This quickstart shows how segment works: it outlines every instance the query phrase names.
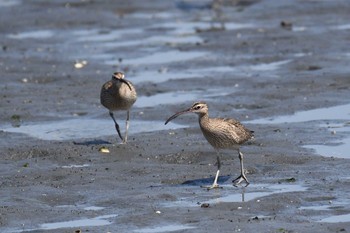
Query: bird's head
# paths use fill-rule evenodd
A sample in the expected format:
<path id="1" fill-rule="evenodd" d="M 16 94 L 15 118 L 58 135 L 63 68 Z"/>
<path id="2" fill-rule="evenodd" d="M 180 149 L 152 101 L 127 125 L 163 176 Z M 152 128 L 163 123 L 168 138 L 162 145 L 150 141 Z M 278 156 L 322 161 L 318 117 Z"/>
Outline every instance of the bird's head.
<path id="1" fill-rule="evenodd" d="M 192 112 L 197 114 L 200 115 L 208 113 L 208 107 L 206 103 L 202 101 L 200 102 L 195 102 L 190 109 L 187 110 L 190 112 Z"/>
<path id="2" fill-rule="evenodd" d="M 121 81 L 120 80 L 124 79 L 125 76 L 124 73 L 120 72 L 116 72 L 114 73 L 113 74 L 112 79 L 115 80 Z"/>
<path id="3" fill-rule="evenodd" d="M 166 124 L 180 115 L 187 113 L 195 113 L 200 116 L 208 113 L 208 107 L 206 103 L 201 101 L 202 102 L 196 102 L 188 109 L 175 113 L 174 115 L 167 119 L 168 120 L 164 123 Z"/>
<path id="4" fill-rule="evenodd" d="M 125 77 L 124 73 L 120 72 L 115 72 L 114 74 L 113 72 L 112 79 L 114 81 L 116 81 L 121 82 L 125 84 L 129 87 L 130 91 L 132 91 L 132 88 L 128 81 L 123 78 Z"/>

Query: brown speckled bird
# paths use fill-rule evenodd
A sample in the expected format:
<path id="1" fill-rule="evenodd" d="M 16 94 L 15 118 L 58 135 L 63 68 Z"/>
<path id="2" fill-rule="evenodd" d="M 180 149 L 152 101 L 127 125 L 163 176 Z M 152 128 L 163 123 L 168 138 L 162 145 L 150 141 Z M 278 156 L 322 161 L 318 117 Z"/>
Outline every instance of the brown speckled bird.
<path id="1" fill-rule="evenodd" d="M 137 94 L 135 88 L 132 83 L 124 78 L 124 74 L 121 72 L 115 72 L 113 75 L 111 80 L 102 85 L 100 96 L 100 100 L 101 104 L 109 110 L 109 113 L 115 124 L 115 127 L 119 136 L 122 140 L 123 144 L 127 142 L 128 130 L 129 127 L 130 109 L 135 102 L 137 98 Z M 123 138 L 121 135 L 118 123 L 116 121 L 113 114 L 113 111 L 119 111 L 122 110 L 126 110 L 127 112 L 125 137 Z"/>
<path id="2" fill-rule="evenodd" d="M 187 113 L 196 113 L 199 117 L 199 124 L 202 132 L 204 136 L 211 146 L 218 151 L 221 149 L 234 149 L 238 151 L 240 162 L 241 173 L 239 177 L 231 182 L 236 182 L 235 185 L 239 184 L 244 180 L 248 185 L 249 183 L 246 177 L 244 172 L 243 161 L 243 155 L 240 151 L 239 146 L 245 142 L 253 137 L 253 131 L 249 130 L 245 127 L 238 121 L 234 119 L 222 118 L 209 118 L 208 109 L 208 105 L 204 102 L 195 102 L 191 108 L 181 111 L 175 114 L 168 119 L 165 124 L 172 120 L 180 115 Z M 213 184 L 207 188 L 209 189 L 218 188 L 219 186 L 217 182 L 219 175 L 221 165 L 219 153 L 217 155 L 217 164 L 218 168 Z"/>

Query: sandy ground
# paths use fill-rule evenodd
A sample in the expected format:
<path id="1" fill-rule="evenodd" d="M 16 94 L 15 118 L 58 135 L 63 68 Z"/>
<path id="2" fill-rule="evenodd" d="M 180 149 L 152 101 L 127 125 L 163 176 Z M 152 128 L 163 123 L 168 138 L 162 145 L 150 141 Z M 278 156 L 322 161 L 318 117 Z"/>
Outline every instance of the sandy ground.
<path id="1" fill-rule="evenodd" d="M 300 111 L 348 104 L 350 96 L 349 38 L 350 7 L 346 1 L 224 1 L 217 3 L 198 1 L 153 1 L 146 4 L 142 1 L 117 1 L 113 3 L 96 1 L 11 1 L 1 0 L 0 5 L 1 82 L 0 115 L 1 124 L 0 159 L 0 232 L 147 232 L 350 232 L 350 160 L 329 155 L 322 157 L 304 145 L 330 144 L 347 136 L 347 132 L 333 133 L 321 124 L 348 124 L 349 118 L 345 121 L 333 119 L 272 124 L 260 124 L 253 120 L 291 114 Z M 242 147 L 249 179 L 251 183 L 248 187 L 233 187 L 230 181 L 239 174 L 239 161 L 235 151 L 225 151 L 222 155 L 222 175 L 219 182 L 223 189 L 207 191 L 199 186 L 211 183 L 216 170 L 214 150 L 206 143 L 198 128 L 196 116 L 181 117 L 174 122 L 184 127 L 175 128 L 176 124 L 158 127 L 174 112 L 190 106 L 195 99 L 208 101 L 211 116 L 232 117 L 245 122 L 246 126 L 255 131 L 255 139 Z M 131 132 L 128 145 L 121 145 L 113 131 L 113 125 L 106 111 L 99 105 L 99 89 L 115 70 L 122 70 L 138 89 L 139 101 L 132 110 Z M 87 136 L 81 131 L 60 140 L 49 140 L 52 135 L 43 125 L 75 119 L 78 125 L 91 118 L 104 123 L 105 127 L 92 124 L 84 126 L 84 130 L 91 130 L 95 136 Z M 36 125 L 29 133 L 19 133 L 28 125 Z M 100 153 L 100 147 L 107 147 L 111 153 Z M 126 113 L 117 113 L 118 118 L 121 123 Z M 144 128 L 137 130 L 135 126 L 136 121 Z M 44 131 L 39 138 L 30 135 Z M 293 25 L 281 26 L 282 21 Z"/>

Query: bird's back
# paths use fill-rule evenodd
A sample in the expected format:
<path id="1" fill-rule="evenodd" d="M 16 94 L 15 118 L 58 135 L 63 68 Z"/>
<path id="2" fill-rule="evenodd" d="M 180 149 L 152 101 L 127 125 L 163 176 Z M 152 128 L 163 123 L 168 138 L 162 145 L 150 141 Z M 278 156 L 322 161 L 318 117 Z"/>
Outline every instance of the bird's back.
<path id="1" fill-rule="evenodd" d="M 121 82 L 117 82 L 109 81 L 102 86 L 100 96 L 100 101 L 103 106 L 112 111 L 119 110 L 126 110 L 130 108 L 135 102 L 137 98 L 137 94 L 135 89 L 131 82 L 127 81 L 131 87 L 131 91 L 127 84 Z"/>
<path id="2" fill-rule="evenodd" d="M 238 121 L 234 119 L 222 118 L 212 118 L 204 117 L 200 119 L 200 126 L 204 136 L 211 145 L 215 148 L 219 149 L 223 149 L 238 148 L 240 144 L 242 144 L 253 137 L 253 132 L 248 129 L 244 126 Z"/>

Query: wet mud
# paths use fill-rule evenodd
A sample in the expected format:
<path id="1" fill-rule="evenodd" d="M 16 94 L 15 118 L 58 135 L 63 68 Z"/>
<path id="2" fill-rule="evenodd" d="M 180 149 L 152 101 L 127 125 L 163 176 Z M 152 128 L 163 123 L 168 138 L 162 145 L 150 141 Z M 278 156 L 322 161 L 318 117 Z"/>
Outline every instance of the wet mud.
<path id="1" fill-rule="evenodd" d="M 16 232 L 136 232 L 146 233 L 167 232 L 350 232 L 350 211 L 350 162 L 349 137 L 350 107 L 349 50 L 350 10 L 347 1 L 159 1 L 146 4 L 142 1 L 40 1 L 0 0 L 0 66 L 1 70 L 0 127 L 0 231 L 5 233 Z M 239 159 L 235 151 L 222 151 L 221 189 L 208 191 L 199 186 L 211 184 L 216 171 L 215 152 L 201 135 L 196 115 L 183 116 L 164 126 L 164 121 L 175 112 L 190 106 L 197 100 L 206 100 L 212 117 L 234 117 L 255 132 L 255 139 L 242 146 L 248 178 L 251 183 L 248 187 L 234 187 L 231 182 L 239 173 Z M 100 86 L 116 71 L 123 71 L 128 79 L 136 85 L 139 97 L 132 110 L 128 145 L 121 144 L 107 111 L 99 103 Z M 118 112 L 116 117 L 123 131 L 126 112 Z"/>

